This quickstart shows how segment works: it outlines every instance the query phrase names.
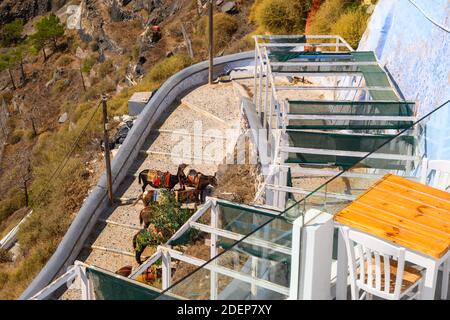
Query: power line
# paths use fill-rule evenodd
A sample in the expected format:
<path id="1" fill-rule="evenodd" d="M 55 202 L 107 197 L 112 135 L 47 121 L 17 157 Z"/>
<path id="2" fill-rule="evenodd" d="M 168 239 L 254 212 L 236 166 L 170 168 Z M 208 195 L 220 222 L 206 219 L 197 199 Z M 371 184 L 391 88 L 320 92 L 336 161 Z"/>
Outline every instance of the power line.
<path id="1" fill-rule="evenodd" d="M 450 29 L 437 22 L 432 18 L 428 16 L 428 14 L 424 12 L 424 10 L 417 5 L 413 0 L 408 0 L 411 4 L 415 6 L 425 17 L 426 18 L 435 25 L 444 31 L 448 33 L 450 33 Z"/>
<path id="2" fill-rule="evenodd" d="M 49 185 L 51 181 L 59 175 L 64 168 L 68 161 L 70 157 L 78 145 L 78 143 L 84 135 L 89 125 L 93 119 L 101 104 L 101 101 L 100 101 L 92 114 L 90 118 L 78 136 L 75 140 L 70 150 L 66 155 L 55 171 L 53 173 L 46 183 L 47 188 L 41 191 L 38 196 L 37 198 L 38 202 L 50 189 Z"/>

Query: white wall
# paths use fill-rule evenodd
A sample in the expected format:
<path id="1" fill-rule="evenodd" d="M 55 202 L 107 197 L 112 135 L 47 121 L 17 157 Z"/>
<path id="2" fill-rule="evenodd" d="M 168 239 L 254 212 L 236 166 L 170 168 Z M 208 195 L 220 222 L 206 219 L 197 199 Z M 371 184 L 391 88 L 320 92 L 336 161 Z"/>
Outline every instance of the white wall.
<path id="1" fill-rule="evenodd" d="M 426 114 L 450 99 L 450 34 L 430 21 L 426 16 L 450 30 L 450 0 L 411 0 L 425 12 L 423 13 L 408 0 L 380 0 L 377 5 L 358 49 L 375 51 L 378 58 L 394 79 L 405 99 L 416 101 L 419 107 L 419 117 Z M 427 147 L 425 151 L 427 157 L 437 159 L 450 159 L 450 105 L 437 111 L 427 129 Z"/>

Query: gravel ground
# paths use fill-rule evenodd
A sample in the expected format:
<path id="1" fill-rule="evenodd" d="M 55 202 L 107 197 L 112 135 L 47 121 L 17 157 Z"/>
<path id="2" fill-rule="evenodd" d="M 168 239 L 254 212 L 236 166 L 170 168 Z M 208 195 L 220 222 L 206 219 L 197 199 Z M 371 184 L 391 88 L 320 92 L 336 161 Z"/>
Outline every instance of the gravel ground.
<path id="1" fill-rule="evenodd" d="M 175 145 L 179 144 L 180 140 L 196 143 L 191 149 L 201 149 L 203 154 L 208 150 L 216 148 L 222 151 L 226 149 L 226 143 L 223 139 L 193 136 L 195 126 L 200 130 L 200 134 L 208 136 L 226 136 L 226 129 L 240 128 L 241 117 L 239 107 L 239 98 L 235 93 L 231 83 L 214 85 L 212 89 L 209 85 L 203 86 L 191 92 L 184 97 L 188 103 L 206 112 L 196 112 L 181 103 L 174 105 L 171 112 L 158 129 L 163 130 L 179 131 L 186 130 L 191 136 L 180 135 L 167 132 L 151 132 L 143 149 L 154 152 L 170 153 L 169 155 L 163 154 L 140 155 L 130 173 L 130 177 L 121 184 L 117 197 L 134 198 L 140 194 L 141 187 L 133 176 L 142 170 L 150 168 L 175 173 L 179 163 L 183 162 L 189 165 L 188 169 L 195 169 L 205 174 L 213 175 L 216 171 L 220 161 L 202 163 L 198 160 L 187 158 L 172 158 L 170 154 Z M 99 222 L 96 229 L 90 236 L 86 244 L 87 248 L 94 245 L 120 250 L 132 254 L 132 238 L 137 231 L 131 229 Z M 78 259 L 87 263 L 113 272 L 125 265 L 137 266 L 133 256 L 84 248 Z M 140 203 L 135 206 L 127 205 L 118 206 L 103 214 L 101 218 L 138 227 L 139 221 L 138 215 L 143 205 Z M 60 299 L 76 299 L 80 297 L 80 290 L 70 289 Z M 208 113 L 223 119 L 225 123 L 218 121 L 212 117 L 208 117 Z M 144 251 L 143 256 L 148 256 L 152 254 L 151 249 Z M 204 158 L 211 158 L 208 154 Z"/>

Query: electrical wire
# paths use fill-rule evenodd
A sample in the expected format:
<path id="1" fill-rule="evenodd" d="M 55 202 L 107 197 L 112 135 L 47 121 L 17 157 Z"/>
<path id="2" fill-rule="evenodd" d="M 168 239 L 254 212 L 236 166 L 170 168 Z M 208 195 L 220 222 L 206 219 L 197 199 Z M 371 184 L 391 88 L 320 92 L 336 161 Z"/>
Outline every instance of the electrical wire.
<path id="1" fill-rule="evenodd" d="M 428 20 L 438 27 L 444 31 L 448 33 L 450 33 L 450 29 L 437 22 L 432 18 L 427 15 L 422 8 L 417 5 L 413 0 L 408 0 L 411 4 L 415 6 Z"/>
<path id="2" fill-rule="evenodd" d="M 58 166 L 46 183 L 47 188 L 42 190 L 39 194 L 36 199 L 39 201 L 50 189 L 50 185 L 51 181 L 59 175 L 64 168 L 70 158 L 70 157 L 75 150 L 78 145 L 78 143 L 84 135 L 90 123 L 91 123 L 101 104 L 101 101 L 100 101 L 86 124 L 83 128 L 78 136 L 73 143 L 70 150 L 63 159 Z"/>

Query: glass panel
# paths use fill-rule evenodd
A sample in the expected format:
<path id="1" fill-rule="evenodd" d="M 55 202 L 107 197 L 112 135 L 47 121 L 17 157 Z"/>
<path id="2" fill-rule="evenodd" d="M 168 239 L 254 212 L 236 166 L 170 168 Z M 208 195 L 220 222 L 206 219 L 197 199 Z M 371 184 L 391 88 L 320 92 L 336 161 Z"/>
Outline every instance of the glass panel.
<path id="1" fill-rule="evenodd" d="M 161 290 L 154 287 L 148 286 L 136 281 L 131 280 L 109 272 L 105 270 L 101 270 L 93 267 L 86 268 L 86 272 L 92 286 L 96 300 L 153 300 L 157 297 L 160 299 L 177 299 L 179 298 L 171 295 L 161 295 Z"/>
<path id="2" fill-rule="evenodd" d="M 332 214 L 336 214 L 356 198 L 364 193 L 375 183 L 387 173 L 395 174 L 419 181 L 424 157 L 450 160 L 450 151 L 435 148 L 436 128 L 440 128 L 440 135 L 446 137 L 450 136 L 450 128 L 442 123 L 443 119 L 448 119 L 450 102 L 448 102 L 419 120 L 409 129 L 376 143 L 366 145 L 366 155 L 355 160 L 352 165 L 338 172 L 318 188 L 305 189 L 307 194 L 298 201 L 294 201 L 291 197 L 287 202 L 286 210 L 274 216 L 262 212 L 258 212 L 259 208 L 250 209 L 227 205 L 219 208 L 219 224 L 224 230 L 247 233 L 243 239 L 238 240 L 217 236 L 217 255 L 201 268 L 197 268 L 188 276 L 173 284 L 169 291 L 187 297 L 195 294 L 204 299 L 212 298 L 217 299 L 237 298 L 248 299 L 286 299 L 289 295 L 291 269 L 292 223 L 299 216 L 306 223 L 305 213 L 312 209 L 317 209 Z M 434 177 L 431 173 L 425 183 L 432 184 Z M 332 257 L 336 259 L 336 249 Z M 203 289 L 198 287 L 204 283 Z M 359 143 L 357 139 L 352 143 Z"/>
<path id="3" fill-rule="evenodd" d="M 308 101 L 289 101 L 288 118 L 287 129 L 333 129 L 337 130 L 344 129 L 362 130 L 401 129 L 409 128 L 414 123 L 411 121 L 397 120 L 377 120 L 377 117 L 390 117 L 413 116 L 414 112 L 414 103 L 396 102 L 382 102 L 370 101 L 364 102 Z M 353 119 L 338 119 L 329 116 L 346 116 Z M 355 120 L 355 116 L 365 116 L 364 120 Z M 309 119 L 304 117 L 299 119 L 300 116 L 311 116 Z M 372 117 L 372 119 L 367 119 L 367 117 Z"/>

